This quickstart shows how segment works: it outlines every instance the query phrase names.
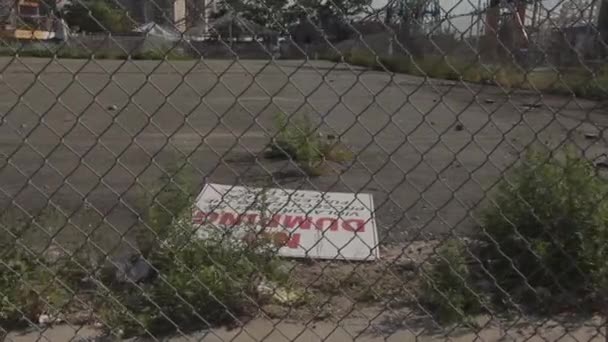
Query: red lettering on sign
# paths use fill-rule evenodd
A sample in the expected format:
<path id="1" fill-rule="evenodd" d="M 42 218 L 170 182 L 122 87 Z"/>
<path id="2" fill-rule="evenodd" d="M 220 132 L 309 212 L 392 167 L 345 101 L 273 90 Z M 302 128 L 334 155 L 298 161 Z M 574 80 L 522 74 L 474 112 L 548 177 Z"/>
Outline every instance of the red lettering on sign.
<path id="1" fill-rule="evenodd" d="M 200 210 L 196 209 L 195 209 L 193 213 L 192 220 L 193 224 L 197 224 L 198 225 L 208 223 L 212 223 L 217 220 L 219 216 L 218 214 L 214 212 L 207 214 Z"/>
<path id="2" fill-rule="evenodd" d="M 214 223 L 219 218 L 219 214 L 215 212 L 210 212 L 212 213 L 208 213 L 206 217 L 206 223 Z"/>
<path id="3" fill-rule="evenodd" d="M 266 228 L 275 228 L 279 226 L 280 224 L 281 215 L 276 214 L 278 215 L 273 215 L 271 219 L 269 220 L 266 218 L 263 219 L 259 224 Z"/>
<path id="4" fill-rule="evenodd" d="M 256 214 L 249 214 L 245 215 L 241 215 L 241 216 L 245 216 L 246 218 L 247 223 L 253 225 L 256 223 L 258 215 Z"/>
<path id="5" fill-rule="evenodd" d="M 338 220 L 334 218 L 320 218 L 315 222 L 316 229 L 325 231 L 326 230 L 337 231 L 338 229 Z"/>
<path id="6" fill-rule="evenodd" d="M 240 225 L 244 223 L 254 225 L 256 223 L 258 216 L 257 214 L 246 214 L 238 215 L 228 212 L 223 212 L 220 216 L 219 225 L 234 226 Z M 276 227 L 279 225 L 279 221 L 275 222 L 274 216 L 273 219 L 269 222 L 267 226 L 272 227 Z"/>
<path id="7" fill-rule="evenodd" d="M 362 219 L 353 219 L 339 220 L 335 218 L 327 217 L 321 217 L 314 221 L 309 217 L 302 216 L 282 215 L 276 214 L 269 219 L 265 218 L 261 218 L 256 214 L 245 214 L 239 215 L 229 212 L 215 213 L 217 212 L 206 213 L 194 208 L 192 216 L 192 223 L 198 225 L 215 223 L 226 226 L 235 226 L 243 224 L 260 225 L 265 228 L 275 228 L 280 227 L 282 222 L 285 229 L 302 229 L 306 230 L 310 229 L 312 225 L 318 230 L 323 230 L 338 231 L 339 228 L 344 231 L 360 233 L 365 232 L 365 227 L 366 221 Z"/>
<path id="8" fill-rule="evenodd" d="M 364 232 L 365 230 L 365 221 L 361 219 L 347 219 L 349 220 L 344 220 L 342 223 L 342 228 L 347 231 L 354 232 Z"/>
<path id="9" fill-rule="evenodd" d="M 286 246 L 287 247 L 291 249 L 295 249 L 299 247 L 300 245 L 300 234 L 292 234 L 287 243 Z"/>
<path id="10" fill-rule="evenodd" d="M 198 209 L 194 209 L 193 212 L 192 216 L 192 220 L 193 224 L 202 224 L 203 221 L 205 217 L 205 213 Z"/>
<path id="11" fill-rule="evenodd" d="M 308 217 L 299 216 L 295 216 L 285 215 L 283 223 L 285 228 L 293 228 L 306 229 L 310 229 L 312 222 Z"/>
<path id="12" fill-rule="evenodd" d="M 219 222 L 220 225 L 234 225 L 238 223 L 238 219 L 236 215 L 232 213 L 228 212 L 223 212 L 221 215 Z"/>

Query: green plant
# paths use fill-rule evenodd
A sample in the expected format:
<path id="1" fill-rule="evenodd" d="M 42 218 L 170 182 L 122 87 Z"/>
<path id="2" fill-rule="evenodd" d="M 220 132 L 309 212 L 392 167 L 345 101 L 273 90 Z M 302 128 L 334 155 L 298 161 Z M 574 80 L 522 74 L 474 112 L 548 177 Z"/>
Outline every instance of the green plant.
<path id="1" fill-rule="evenodd" d="M 260 303 L 257 291 L 257 287 L 261 280 L 278 281 L 285 278 L 280 276 L 280 269 L 273 245 L 258 240 L 255 245 L 245 243 L 228 232 L 212 232 L 203 239 L 196 236 L 197 232 L 191 225 L 191 212 L 187 210 L 178 220 L 174 220 L 169 227 L 172 232 L 152 250 L 146 261 L 154 267 L 158 275 L 151 283 L 142 284 L 138 287 L 132 285 L 110 286 L 108 292 L 101 294 L 99 312 L 110 328 L 122 330 L 125 335 L 134 335 L 149 334 L 154 336 L 169 333 L 178 329 L 182 331 L 230 321 L 249 310 L 253 304 Z"/>
<path id="2" fill-rule="evenodd" d="M 375 70 L 410 74 L 435 78 L 453 80 L 461 80 L 477 83 L 494 83 L 506 88 L 515 88 L 532 89 L 550 93 L 572 95 L 583 98 L 596 99 L 604 99 L 608 91 L 608 72 L 606 67 L 598 68 L 593 75 L 587 69 L 575 68 L 561 72 L 549 71 L 524 71 L 516 64 L 505 62 L 492 66 L 481 66 L 478 61 L 466 61 L 456 57 L 448 56 L 442 57 L 434 56 L 412 59 L 406 56 L 378 56 L 371 52 L 363 49 L 356 49 L 342 55 L 344 62 L 354 65 L 365 67 Z M 337 63 L 342 61 L 342 56 L 335 53 L 325 53 L 321 58 Z"/>
<path id="3" fill-rule="evenodd" d="M 143 205 L 147 212 L 145 221 L 148 227 L 153 230 L 154 235 L 146 228 L 142 228 L 138 233 L 138 244 L 145 255 L 149 249 L 152 248 L 156 239 L 165 239 L 171 232 L 169 229 L 174 221 L 188 208 L 191 206 L 194 194 L 193 186 L 194 172 L 191 166 L 186 163 L 171 162 L 161 176 L 158 182 L 149 187 L 153 190 L 144 194 Z"/>
<path id="4" fill-rule="evenodd" d="M 402 73 L 411 73 L 414 67 L 410 59 L 406 57 L 395 56 L 393 57 L 380 57 L 380 61 L 382 64 L 388 71 Z M 377 69 L 384 70 L 380 65 Z"/>
<path id="5" fill-rule="evenodd" d="M 538 304 L 547 309 L 556 306 L 566 305 L 575 299 L 580 299 L 605 287 L 608 234 L 608 208 L 605 198 L 607 189 L 605 181 L 597 175 L 592 163 L 581 157 L 567 151 L 553 154 L 530 152 L 519 166 L 514 169 L 511 176 L 501 183 L 490 207 L 483 212 L 484 233 L 481 237 L 486 245 L 481 251 L 482 259 L 487 261 L 487 268 L 499 285 L 515 301 L 528 304 Z"/>
<path id="6" fill-rule="evenodd" d="M 35 319 L 36 311 L 32 303 L 27 303 L 28 293 L 24 288 L 22 284 L 21 275 L 31 273 L 34 267 L 26 258 L 24 258 L 11 247 L 9 250 L 3 249 L 0 267 L 0 325 L 9 327 L 19 324 L 24 318 Z"/>
<path id="7" fill-rule="evenodd" d="M 447 323 L 459 321 L 467 321 L 471 315 L 480 313 L 481 307 L 477 294 L 471 287 L 472 282 L 471 279 L 472 275 L 470 270 L 462 243 L 456 240 L 447 240 L 438 250 L 437 255 L 428 273 L 422 288 L 422 298 L 436 318 L 442 322 Z"/>
<path id="8" fill-rule="evenodd" d="M 320 162 L 323 156 L 321 152 L 321 141 L 315 127 L 308 116 L 301 116 L 293 118 L 289 118 L 285 114 L 281 113 L 275 117 L 275 126 L 278 131 L 270 147 L 268 157 L 288 157 L 300 162 L 310 165 Z"/>
<path id="9" fill-rule="evenodd" d="M 184 60 L 190 58 L 186 55 L 178 52 L 178 51 L 167 49 L 154 49 L 152 50 L 146 50 L 140 51 L 132 55 L 131 58 L 135 60 L 161 60 L 165 59 L 174 60 Z"/>
<path id="10" fill-rule="evenodd" d="M 331 61 L 335 63 L 340 63 L 344 61 L 348 61 L 349 59 L 350 53 L 348 52 L 339 53 L 335 51 L 328 51 L 330 52 L 325 52 L 320 54 L 319 58 L 323 60 L 327 60 Z"/>
<path id="11" fill-rule="evenodd" d="M 377 68 L 378 65 L 377 60 L 377 56 L 372 53 L 368 51 L 362 50 L 354 50 L 349 54 L 347 62 L 354 65 L 367 67 L 372 68 Z"/>
<path id="12" fill-rule="evenodd" d="M 416 61 L 418 68 L 414 68 L 415 72 L 424 76 L 435 78 L 445 79 L 452 80 L 459 80 L 462 73 L 461 70 L 458 69 L 460 65 L 453 59 L 438 57 L 429 57 L 431 58 L 420 59 Z"/>
<path id="13" fill-rule="evenodd" d="M 312 176 L 318 176 L 323 174 L 326 161 L 344 162 L 353 158 L 352 153 L 339 142 L 332 139 L 323 138 L 308 116 L 301 116 L 293 118 L 289 118 L 285 114 L 281 113 L 275 117 L 275 125 L 277 129 L 277 133 L 270 146 L 267 157 L 272 158 L 290 158 L 298 163 L 298 166 L 308 174 Z"/>
<path id="14" fill-rule="evenodd" d="M 134 22 L 129 17 L 127 12 L 112 3 L 100 0 L 94 0 L 83 2 L 71 3 L 67 5 L 64 11 L 64 18 L 70 27 L 78 27 L 80 31 L 89 32 L 128 32 L 131 28 Z"/>
<path id="15" fill-rule="evenodd" d="M 263 235 L 251 240 L 244 239 L 237 229 L 225 230 L 210 226 L 196 227 L 192 225 L 192 196 L 194 188 L 192 181 L 192 170 L 182 163 L 172 162 L 153 192 L 153 201 L 149 204 L 148 221 L 155 234 L 145 230 L 138 241 L 140 246 L 144 237 L 145 247 L 142 257 L 153 269 L 153 273 L 147 280 L 137 284 L 117 282 L 114 273 L 106 274 L 102 277 L 103 286 L 98 293 L 96 303 L 97 311 L 109 328 L 116 329 L 113 334 L 136 335 L 163 335 L 177 330 L 184 331 L 191 329 L 207 328 L 209 324 L 216 324 L 229 322 L 250 310 L 254 304 L 258 305 L 268 298 L 261 298 L 258 292 L 258 285 L 264 280 L 278 285 L 287 283 L 288 278 L 276 256 L 276 247 L 271 238 Z M 265 213 L 267 208 L 266 197 L 261 195 L 260 212 Z"/>
<path id="16" fill-rule="evenodd" d="M 29 321 L 37 322 L 39 315 L 46 313 L 55 318 L 59 310 L 67 307 L 71 300 L 70 290 L 57 274 L 57 269 L 47 263 L 40 256 L 28 249 L 20 243 L 15 243 L 23 233 L 29 229 L 29 224 L 22 221 L 14 221 L 12 226 L 7 226 L 5 220 L 0 228 L 2 239 L 0 239 L 0 325 L 6 329 L 26 325 Z"/>

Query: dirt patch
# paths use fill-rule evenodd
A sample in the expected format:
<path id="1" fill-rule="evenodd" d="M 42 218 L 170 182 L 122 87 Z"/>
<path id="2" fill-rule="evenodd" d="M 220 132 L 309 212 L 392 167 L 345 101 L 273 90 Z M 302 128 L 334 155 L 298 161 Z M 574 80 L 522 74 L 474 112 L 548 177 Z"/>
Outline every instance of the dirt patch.
<path id="1" fill-rule="evenodd" d="M 290 272 L 294 287 L 300 290 L 305 298 L 299 305 L 284 307 L 273 303 L 263 307 L 262 312 L 266 311 L 273 318 L 292 319 L 321 320 L 348 315 L 359 310 L 382 306 L 402 307 L 413 306 L 418 307 L 417 293 L 420 283 L 420 269 L 427 263 L 439 241 L 417 241 L 407 244 L 382 248 L 380 260 L 368 262 L 328 261 L 305 260 L 289 263 Z"/>

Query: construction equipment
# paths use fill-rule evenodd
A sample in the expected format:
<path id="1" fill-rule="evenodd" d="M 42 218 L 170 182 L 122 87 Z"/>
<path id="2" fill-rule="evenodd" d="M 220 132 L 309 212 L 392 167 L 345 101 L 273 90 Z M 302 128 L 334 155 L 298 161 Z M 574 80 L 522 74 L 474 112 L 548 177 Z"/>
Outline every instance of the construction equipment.
<path id="1" fill-rule="evenodd" d="M 53 14 L 47 3 L 39 0 L 11 0 L 9 1 L 2 1 L 0 8 L 0 17 L 2 21 L 0 32 L 0 36 L 6 39 L 29 40 L 47 40 L 55 37 L 54 29 L 57 19 Z"/>

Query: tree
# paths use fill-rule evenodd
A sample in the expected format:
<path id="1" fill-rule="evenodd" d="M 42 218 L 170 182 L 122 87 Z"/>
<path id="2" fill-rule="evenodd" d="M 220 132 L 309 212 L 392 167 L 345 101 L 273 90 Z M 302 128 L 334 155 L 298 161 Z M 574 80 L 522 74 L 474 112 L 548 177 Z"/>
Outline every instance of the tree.
<path id="1" fill-rule="evenodd" d="M 367 11 L 370 7 L 372 0 L 330 0 L 332 1 L 327 1 L 326 6 L 328 5 L 334 12 L 334 14 L 345 16 L 353 16 L 358 15 Z"/>
<path id="2" fill-rule="evenodd" d="M 258 0 L 256 1 L 251 1 L 249 7 L 251 12 L 250 13 L 248 19 L 252 20 L 261 25 L 280 31 L 288 24 L 283 14 L 287 7 L 289 0 Z"/>
<path id="3" fill-rule="evenodd" d="M 415 56 L 422 57 L 422 49 L 421 45 L 424 39 L 420 40 L 423 36 L 420 31 L 428 2 L 427 0 L 400 0 L 393 2 L 392 6 L 396 6 L 393 9 L 399 19 L 400 25 L 397 35 L 400 42 L 408 47 L 408 51 Z"/>
<path id="4" fill-rule="evenodd" d="M 322 25 L 323 29 L 334 30 L 344 27 L 347 21 L 346 19 L 364 12 L 371 4 L 372 0 L 301 0 L 297 1 L 281 0 L 225 0 L 217 13 L 213 13 L 212 17 L 217 18 L 222 16 L 229 12 L 234 12 L 238 13 L 244 17 L 268 28 L 280 31 L 300 21 L 305 20 L 310 17 L 314 23 Z"/>
<path id="5" fill-rule="evenodd" d="M 230 12 L 234 12 L 240 14 L 245 18 L 265 27 L 272 29 L 279 30 L 286 25 L 285 18 L 283 14 L 287 7 L 289 0 L 225 0 L 217 13 L 212 14 L 212 18 L 219 18 Z"/>
<path id="6" fill-rule="evenodd" d="M 294 12 L 298 12 L 304 15 L 308 15 L 313 14 L 317 17 L 323 13 L 342 18 L 354 16 L 366 12 L 370 7 L 372 0 L 304 0 L 302 1 L 298 1 L 291 5 L 290 10 Z"/>
<path id="7" fill-rule="evenodd" d="M 78 27 L 80 31 L 93 33 L 102 32 L 128 32 L 132 27 L 132 23 L 125 11 L 103 0 L 93 0 L 91 1 L 75 1 L 65 7 L 63 16 L 67 24 L 71 27 Z"/>
<path id="8" fill-rule="evenodd" d="M 348 39 L 352 32 L 351 27 L 349 22 L 352 17 L 365 12 L 371 4 L 372 0 L 303 0 L 298 1 L 291 5 L 288 12 L 291 19 L 292 23 L 298 22 L 301 24 L 309 22 L 322 29 L 327 36 L 331 39 L 338 40 Z"/>

